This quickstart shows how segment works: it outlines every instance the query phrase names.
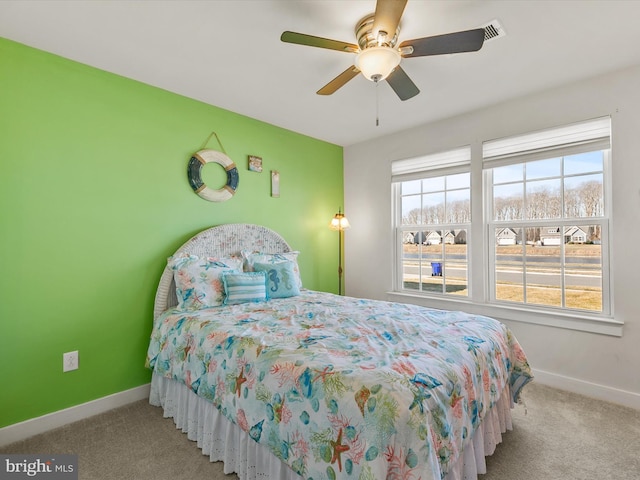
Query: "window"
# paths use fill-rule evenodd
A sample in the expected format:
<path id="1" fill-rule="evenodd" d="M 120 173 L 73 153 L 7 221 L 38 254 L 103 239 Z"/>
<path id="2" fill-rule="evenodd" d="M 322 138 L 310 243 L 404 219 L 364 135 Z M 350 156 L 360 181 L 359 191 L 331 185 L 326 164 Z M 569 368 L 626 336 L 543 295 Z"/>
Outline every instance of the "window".
<path id="1" fill-rule="evenodd" d="M 398 253 L 397 289 L 433 294 L 468 296 L 468 236 L 471 219 L 470 200 L 470 147 L 459 149 L 418 158 L 394 162 L 392 170 L 396 195 L 396 225 Z"/>
<path id="2" fill-rule="evenodd" d="M 471 310 L 490 315 L 509 308 L 509 317 L 567 324 L 568 319 L 604 320 L 603 326 L 612 320 L 609 262 L 610 182 L 610 118 L 606 117 L 556 128 L 482 143 L 482 168 L 471 169 L 471 147 L 466 147 L 421 157 L 392 162 L 393 223 L 396 240 L 394 292 L 450 300 L 465 300 Z M 471 205 L 478 205 L 473 219 Z"/>
<path id="3" fill-rule="evenodd" d="M 484 143 L 485 197 L 488 218 L 490 273 L 490 301 L 498 303 L 513 303 L 545 308 L 581 310 L 597 314 L 610 314 L 606 247 L 608 243 L 608 207 L 605 194 L 606 177 L 609 169 L 609 119 L 599 119 L 571 126 Z"/>

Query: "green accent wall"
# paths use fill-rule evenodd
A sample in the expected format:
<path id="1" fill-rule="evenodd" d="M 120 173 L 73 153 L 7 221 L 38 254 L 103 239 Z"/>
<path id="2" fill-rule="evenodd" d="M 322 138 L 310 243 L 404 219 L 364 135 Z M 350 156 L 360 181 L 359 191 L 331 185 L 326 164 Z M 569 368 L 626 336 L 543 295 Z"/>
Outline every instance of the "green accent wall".
<path id="1" fill-rule="evenodd" d="M 0 428 L 148 383 L 151 375 L 144 367 L 156 287 L 167 257 L 192 235 L 210 226 L 227 223 L 256 223 L 275 229 L 298 251 L 303 284 L 310 289 L 337 292 L 337 234 L 328 228 L 329 221 L 343 202 L 343 148 L 0 38 L 0 379 Z M 217 133 L 229 157 L 237 164 L 240 176 L 237 194 L 224 203 L 204 201 L 191 190 L 186 173 L 189 156 L 200 149 L 212 130 Z M 203 168 L 203 181 L 213 189 L 223 187 L 226 177 L 221 167 L 210 163 Z M 78 349 L 80 370 L 62 373 L 62 353 Z M 281 198 L 270 197 L 270 170 L 279 170 Z M 263 173 L 248 171 L 248 154 L 263 157 Z M 207 146 L 219 150 L 215 137 Z"/>

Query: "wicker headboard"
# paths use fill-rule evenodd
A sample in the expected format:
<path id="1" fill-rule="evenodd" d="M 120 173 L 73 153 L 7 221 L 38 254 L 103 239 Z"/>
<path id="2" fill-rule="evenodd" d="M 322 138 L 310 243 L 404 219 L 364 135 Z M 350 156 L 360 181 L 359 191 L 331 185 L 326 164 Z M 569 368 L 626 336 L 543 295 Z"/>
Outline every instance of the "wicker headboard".
<path id="1" fill-rule="evenodd" d="M 239 254 L 241 250 L 248 250 L 269 253 L 281 253 L 291 251 L 290 245 L 277 233 L 266 227 L 250 224 L 225 224 L 207 229 L 197 234 L 181 246 L 174 254 L 185 252 L 200 256 L 211 256 L 218 257 Z M 176 289 L 172 271 L 165 266 L 156 294 L 154 306 L 154 319 L 167 309 L 177 305 Z"/>

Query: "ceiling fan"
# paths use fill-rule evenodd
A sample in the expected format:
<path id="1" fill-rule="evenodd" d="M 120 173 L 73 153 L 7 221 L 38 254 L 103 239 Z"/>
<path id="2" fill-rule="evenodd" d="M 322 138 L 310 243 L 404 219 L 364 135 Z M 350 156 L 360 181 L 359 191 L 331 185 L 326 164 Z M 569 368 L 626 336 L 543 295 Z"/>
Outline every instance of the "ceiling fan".
<path id="1" fill-rule="evenodd" d="M 356 24 L 355 32 L 358 44 L 354 44 L 310 35 L 288 31 L 282 33 L 280 41 L 356 54 L 354 65 L 348 68 L 316 92 L 321 95 L 331 95 L 360 73 L 373 82 L 377 83 L 385 79 L 401 100 L 407 100 L 418 94 L 419 90 L 400 65 L 402 58 L 407 58 L 478 51 L 484 43 L 485 29 L 481 28 L 405 41 L 397 45 L 400 29 L 400 21 L 408 0 L 377 0 L 375 13 L 365 17 Z"/>

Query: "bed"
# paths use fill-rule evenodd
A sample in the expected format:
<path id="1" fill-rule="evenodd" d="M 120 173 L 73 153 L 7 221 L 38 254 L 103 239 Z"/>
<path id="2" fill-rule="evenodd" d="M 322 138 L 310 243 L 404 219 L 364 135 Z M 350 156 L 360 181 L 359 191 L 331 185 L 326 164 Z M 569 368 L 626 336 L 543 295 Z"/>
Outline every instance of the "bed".
<path id="1" fill-rule="evenodd" d="M 206 229 L 186 242 L 170 258 L 159 283 L 154 306 L 154 322 L 146 363 L 152 371 L 150 403 L 159 407 L 213 461 L 223 461 L 225 473 L 235 472 L 242 479 L 399 479 L 446 480 L 473 479 L 486 471 L 485 456 L 492 454 L 505 431 L 512 428 L 510 411 L 524 386 L 533 378 L 522 347 L 505 325 L 490 318 L 397 303 L 353 298 L 305 289 L 301 284 L 297 254 L 278 233 L 257 224 L 227 224 Z"/>

